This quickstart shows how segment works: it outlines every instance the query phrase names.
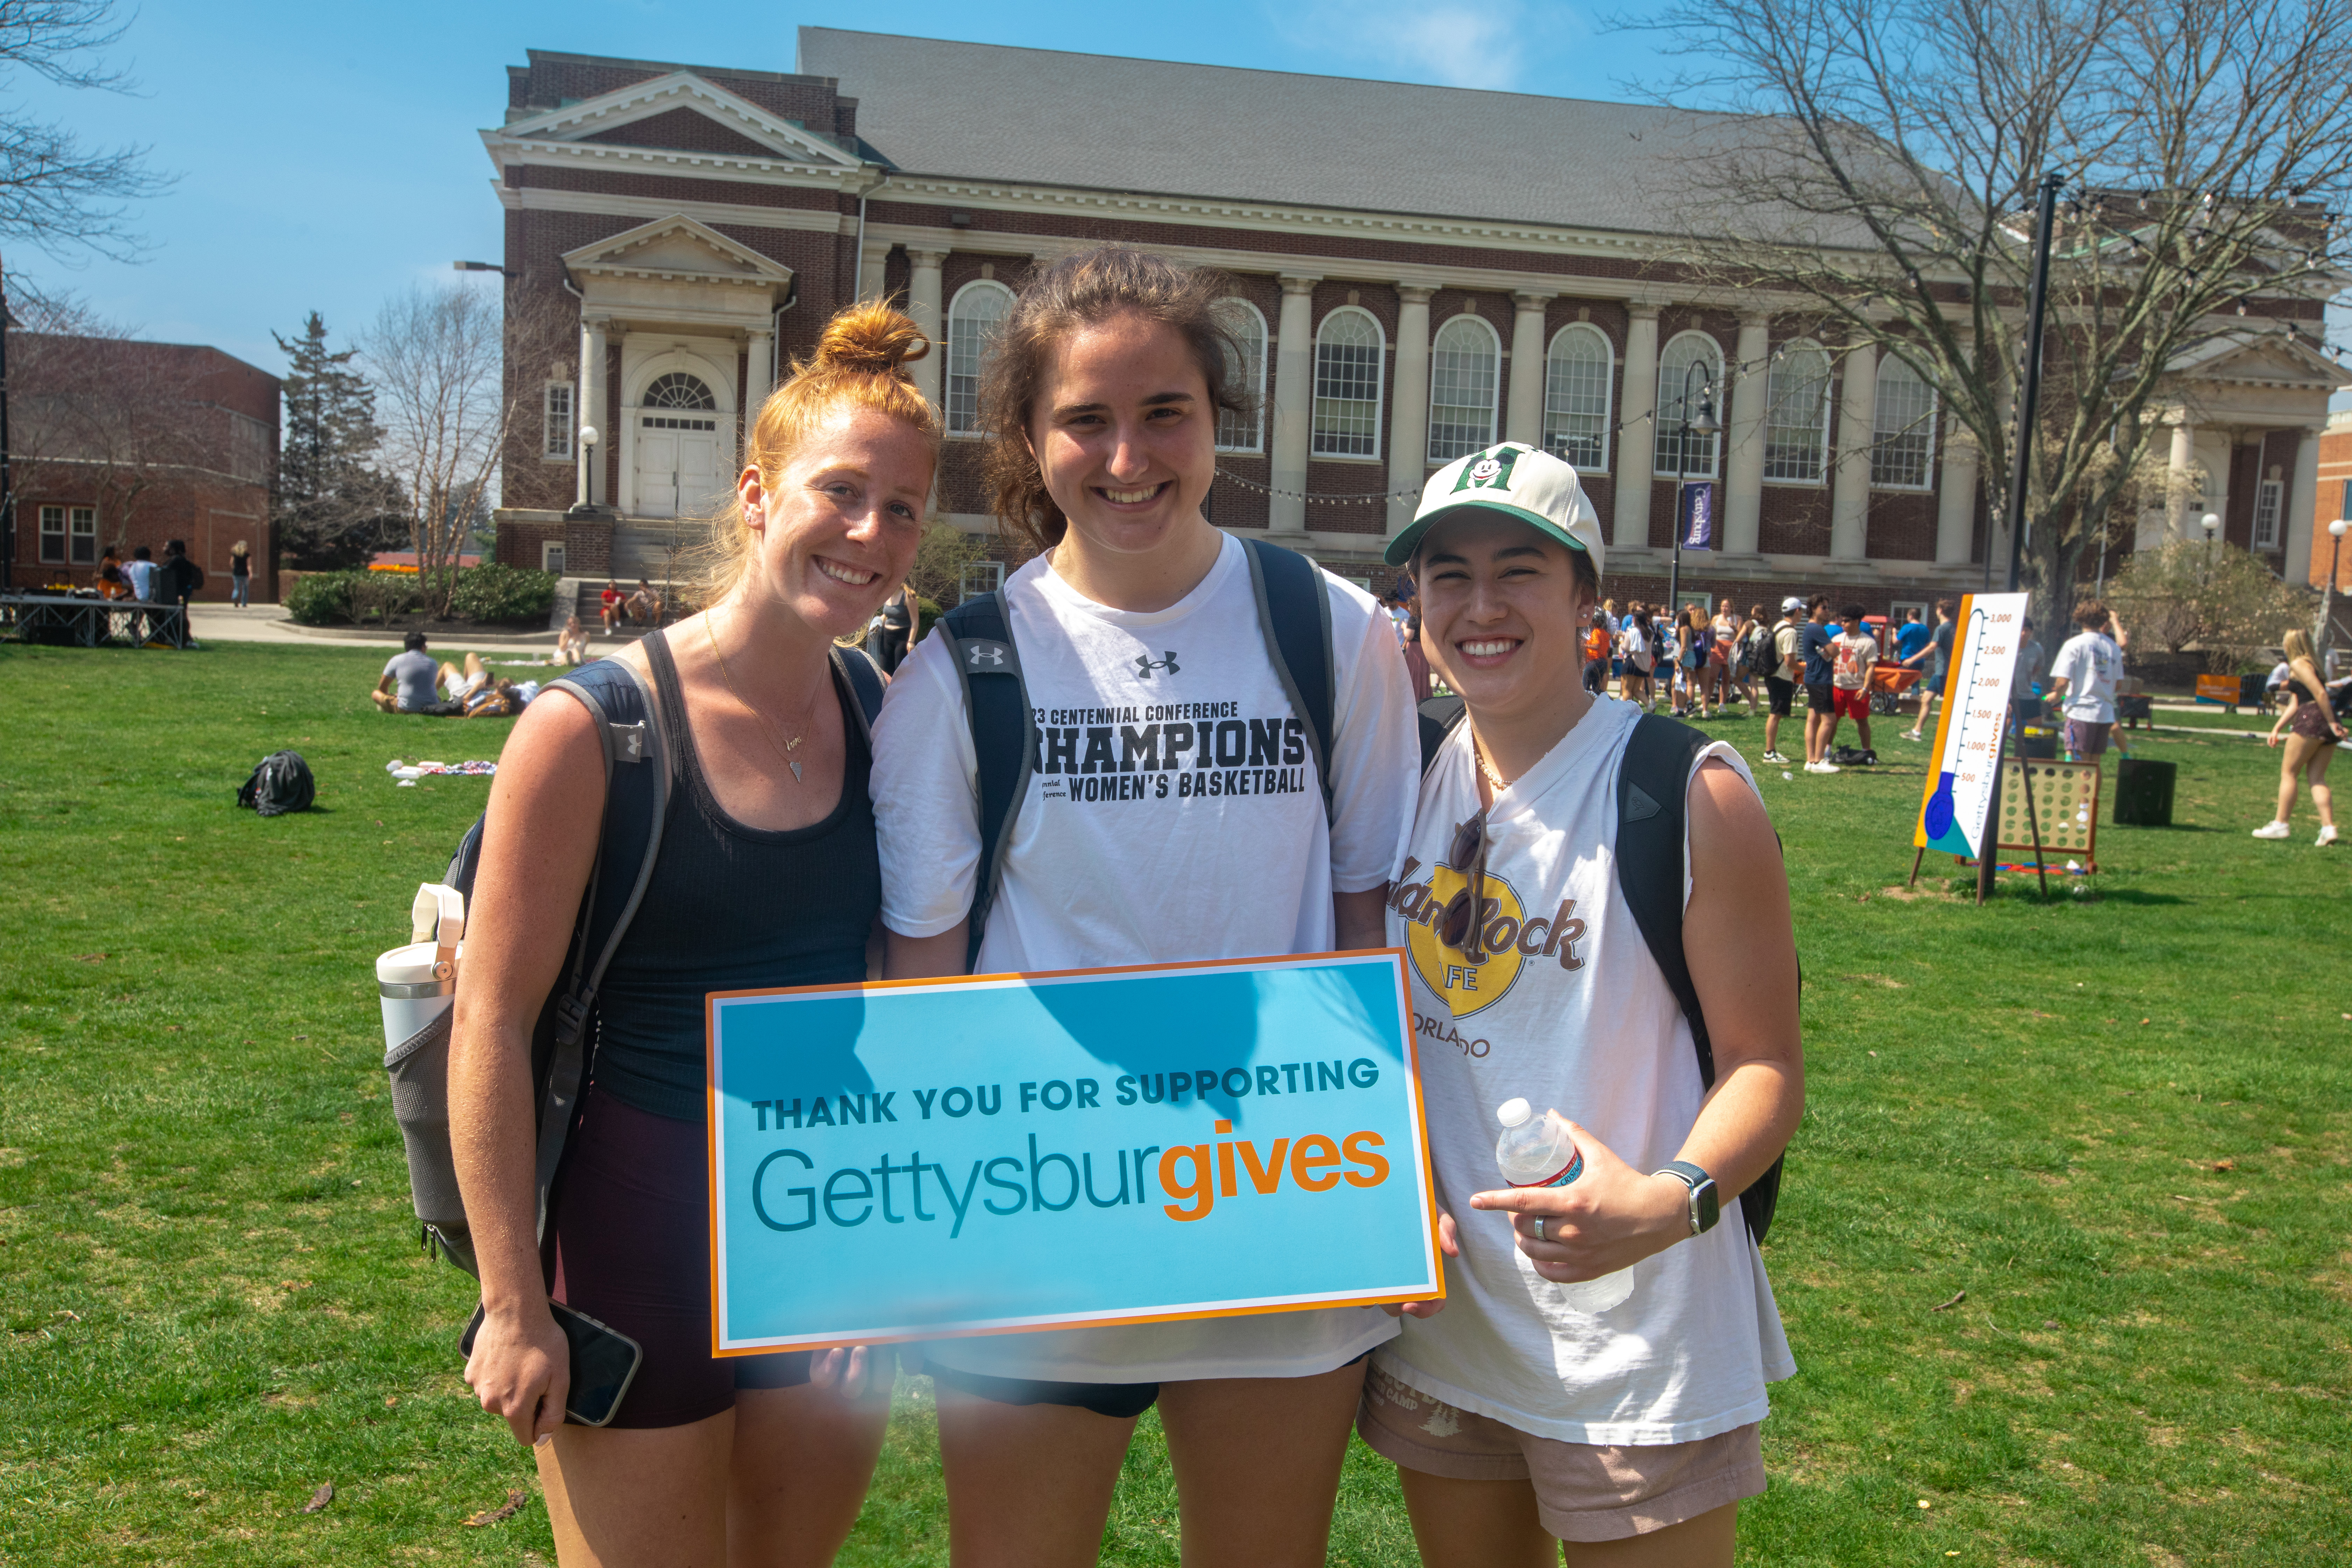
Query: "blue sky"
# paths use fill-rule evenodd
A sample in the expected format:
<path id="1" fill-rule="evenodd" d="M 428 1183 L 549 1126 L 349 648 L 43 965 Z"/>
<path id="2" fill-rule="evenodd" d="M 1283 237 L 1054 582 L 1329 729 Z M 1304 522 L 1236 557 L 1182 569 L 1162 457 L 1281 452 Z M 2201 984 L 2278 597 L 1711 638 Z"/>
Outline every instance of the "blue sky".
<path id="1" fill-rule="evenodd" d="M 171 194 L 141 204 L 136 221 L 152 246 L 141 263 L 58 260 L 20 247 L 5 260 L 47 288 L 73 290 L 101 313 L 152 339 L 212 343 L 274 372 L 283 367 L 269 333 L 294 334 L 306 310 L 319 309 L 340 342 L 363 327 L 384 299 L 415 281 L 446 282 L 454 258 L 499 258 L 502 226 L 477 131 L 502 118 L 506 65 L 522 63 L 527 48 L 792 70 L 797 26 L 824 25 L 1024 46 L 1598 98 L 1634 97 L 1632 82 L 1659 67 L 1645 40 L 1597 26 L 1602 10 L 1529 0 L 1481 0 L 1476 5 L 1202 0 L 1180 8 L 1033 4 L 1011 11 L 925 3 L 853 8 L 722 6 L 663 0 L 410 1 L 398 5 L 237 0 L 144 0 L 112 57 L 142 83 L 138 96 L 59 93 L 19 79 L 0 86 L 99 143 L 150 144 L 152 168 L 178 178 Z"/>

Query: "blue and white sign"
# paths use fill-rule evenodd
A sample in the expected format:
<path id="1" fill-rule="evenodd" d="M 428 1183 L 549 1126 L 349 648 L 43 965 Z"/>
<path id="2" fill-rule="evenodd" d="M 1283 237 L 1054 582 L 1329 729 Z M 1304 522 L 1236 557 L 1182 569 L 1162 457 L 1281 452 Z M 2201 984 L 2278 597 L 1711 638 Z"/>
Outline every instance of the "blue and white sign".
<path id="1" fill-rule="evenodd" d="M 727 1353 L 1435 1299 L 1444 1292 L 1402 952 L 1391 952 L 714 994 L 708 1000 L 714 1352 Z"/>

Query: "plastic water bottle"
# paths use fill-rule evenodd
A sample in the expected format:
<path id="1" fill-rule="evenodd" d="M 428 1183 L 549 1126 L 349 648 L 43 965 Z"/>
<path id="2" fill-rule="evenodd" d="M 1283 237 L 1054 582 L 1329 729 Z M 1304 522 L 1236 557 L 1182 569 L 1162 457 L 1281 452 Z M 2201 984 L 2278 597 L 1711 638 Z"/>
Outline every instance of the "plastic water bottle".
<path id="1" fill-rule="evenodd" d="M 1527 1099 L 1515 1098 L 1498 1108 L 1497 1118 L 1503 1129 L 1495 1146 L 1497 1164 L 1506 1181 L 1515 1187 L 1554 1187 L 1570 1185 L 1582 1174 L 1584 1161 L 1565 1120 L 1553 1110 L 1536 1117 Z M 1592 1315 L 1605 1312 L 1626 1300 L 1633 1290 L 1633 1271 L 1629 1268 L 1585 1282 L 1543 1282 L 1542 1288 L 1572 1310 Z"/>

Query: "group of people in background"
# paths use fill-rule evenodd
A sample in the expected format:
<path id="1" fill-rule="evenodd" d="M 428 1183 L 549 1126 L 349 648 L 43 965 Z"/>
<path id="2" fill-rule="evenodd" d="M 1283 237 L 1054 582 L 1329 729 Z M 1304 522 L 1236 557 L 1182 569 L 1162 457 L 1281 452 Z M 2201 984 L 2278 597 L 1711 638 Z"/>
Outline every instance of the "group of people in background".
<path id="1" fill-rule="evenodd" d="M 419 631 L 404 636 L 403 651 L 386 663 L 370 699 L 381 712 L 467 718 L 511 717 L 521 714 L 541 689 L 537 681 L 518 682 L 490 674 L 478 654 L 467 652 L 462 665 L 436 660 L 427 651 L 427 637 Z"/>

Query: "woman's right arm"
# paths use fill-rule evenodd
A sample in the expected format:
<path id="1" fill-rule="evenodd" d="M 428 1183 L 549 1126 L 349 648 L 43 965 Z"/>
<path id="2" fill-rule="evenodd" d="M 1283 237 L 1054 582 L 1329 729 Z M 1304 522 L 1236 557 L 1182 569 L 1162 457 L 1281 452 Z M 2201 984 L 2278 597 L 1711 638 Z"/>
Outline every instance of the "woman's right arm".
<path id="1" fill-rule="evenodd" d="M 2320 710 L 2331 733 L 2340 733 L 2344 728 L 2329 696 L 2326 684 L 2313 660 L 2295 659 L 2293 672 L 2307 681 L 2311 691 L 2315 695 Z"/>
<path id="2" fill-rule="evenodd" d="M 449 1072 L 449 1112 L 456 1168 L 480 1271 L 485 1315 L 464 1375 L 485 1408 L 505 1419 L 520 1442 L 532 1445 L 562 1424 L 568 1388 L 568 1346 L 549 1309 L 536 1227 L 536 1123 L 530 1062 L 531 1036 L 545 998 L 558 981 L 597 847 L 604 795 L 602 750 L 590 712 L 576 700 L 531 703 L 509 737 L 490 793 L 453 1024 Z"/>

